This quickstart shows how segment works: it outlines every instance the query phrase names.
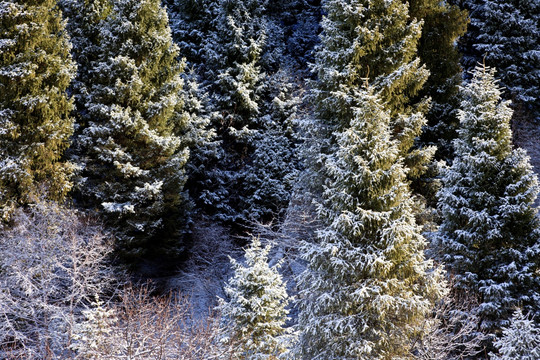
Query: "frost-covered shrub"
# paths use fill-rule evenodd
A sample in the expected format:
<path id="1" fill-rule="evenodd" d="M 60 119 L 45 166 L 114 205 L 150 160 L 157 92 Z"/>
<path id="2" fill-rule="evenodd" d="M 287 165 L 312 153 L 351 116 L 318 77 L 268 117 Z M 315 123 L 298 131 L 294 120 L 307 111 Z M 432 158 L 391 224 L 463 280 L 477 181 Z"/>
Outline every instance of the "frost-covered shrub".
<path id="1" fill-rule="evenodd" d="M 285 328 L 288 311 L 286 307 L 289 301 L 286 287 L 278 270 L 280 264 L 270 267 L 268 263 L 268 254 L 271 248 L 270 246 L 262 247 L 259 238 L 253 238 L 251 244 L 245 251 L 245 265 L 231 259 L 234 275 L 229 281 L 225 289 L 228 299 L 220 299 L 220 309 L 227 328 L 226 342 L 237 342 L 238 349 L 235 359 L 263 360 L 276 359 L 286 353 L 291 343 L 290 329 Z"/>
<path id="2" fill-rule="evenodd" d="M 220 326 L 219 316 L 211 314 L 207 317 L 198 318 L 191 311 L 187 298 L 177 294 L 170 294 L 162 296 L 153 295 L 147 286 L 137 288 L 127 287 L 122 293 L 119 301 L 106 304 L 96 301 L 84 312 L 84 317 L 76 326 L 71 348 L 77 352 L 72 356 L 76 359 L 90 359 L 171 360 L 175 359 L 194 360 L 230 359 L 234 350 L 233 344 L 224 344 L 220 341 L 223 330 Z"/>
<path id="3" fill-rule="evenodd" d="M 108 257 L 112 249 L 109 238 L 95 222 L 72 209 L 66 208 L 47 202 L 40 202 L 25 211 L 19 211 L 14 217 L 12 227 L 4 229 L 0 234 L 0 358 L 19 357 L 25 359 L 63 359 L 68 357 L 68 346 L 74 324 L 82 308 L 93 301 L 94 296 L 110 290 L 115 273 L 108 263 Z"/>

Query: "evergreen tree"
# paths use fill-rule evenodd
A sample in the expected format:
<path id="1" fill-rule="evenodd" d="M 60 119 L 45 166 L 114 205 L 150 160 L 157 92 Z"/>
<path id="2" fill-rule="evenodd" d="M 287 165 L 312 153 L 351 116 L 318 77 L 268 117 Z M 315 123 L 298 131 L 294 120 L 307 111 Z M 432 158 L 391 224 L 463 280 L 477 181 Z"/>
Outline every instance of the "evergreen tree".
<path id="1" fill-rule="evenodd" d="M 240 176 L 245 179 L 244 198 L 240 208 L 246 219 L 252 218 L 261 221 L 269 221 L 280 218 L 289 203 L 291 191 L 297 176 L 299 167 L 295 144 L 297 136 L 295 127 L 297 106 L 300 100 L 293 94 L 293 85 L 287 82 L 290 76 L 284 70 L 272 75 L 264 87 L 269 94 L 262 95 L 265 100 L 262 109 L 262 115 L 257 120 L 258 129 L 253 140 L 253 151 L 251 155 L 251 160 L 240 172 Z"/>
<path id="2" fill-rule="evenodd" d="M 464 64 L 466 69 L 471 70 L 484 58 L 487 65 L 497 67 L 500 74 L 501 85 L 507 89 L 505 97 L 513 100 L 515 106 L 523 105 L 523 110 L 533 118 L 539 119 L 540 113 L 538 102 L 540 95 L 540 58 L 538 54 L 538 45 L 540 41 L 540 26 L 538 20 L 540 16 L 540 7 L 537 1 L 507 0 L 453 0 L 469 11 L 470 17 L 470 23 L 469 30 L 460 43 L 461 50 L 464 54 Z"/>
<path id="3" fill-rule="evenodd" d="M 223 220 L 235 222 L 247 220 L 242 210 L 246 207 L 238 205 L 247 201 L 244 195 L 246 181 L 241 171 L 251 161 L 254 139 L 257 132 L 257 121 L 261 113 L 261 105 L 260 90 L 264 76 L 260 67 L 261 54 L 265 45 L 266 32 L 263 14 L 265 4 L 254 0 L 242 0 L 240 1 L 224 1 L 220 3 L 219 12 L 215 25 L 216 31 L 212 32 L 209 38 L 209 46 L 203 49 L 208 66 L 204 75 L 209 82 L 214 114 L 213 122 L 224 151 L 224 156 L 219 163 L 216 184 L 223 185 L 214 189 L 220 196 L 215 203 L 217 215 Z"/>
<path id="4" fill-rule="evenodd" d="M 206 42 L 211 33 L 215 30 L 215 20 L 218 15 L 220 0 L 164 0 L 170 15 L 170 24 L 174 39 L 180 48 L 180 52 L 185 56 L 188 66 L 198 70 L 205 65 L 205 61 L 203 49 Z"/>
<path id="5" fill-rule="evenodd" d="M 182 189 L 185 181 L 184 168 L 188 155 L 185 142 L 178 135 L 186 129 L 189 116 L 182 111 L 182 101 L 181 97 L 183 64 L 178 61 L 179 51 L 173 43 L 166 13 L 157 0 L 119 0 L 103 6 L 110 9 L 105 13 L 98 11 L 95 17 L 99 31 L 96 40 L 92 40 L 96 51 L 91 58 L 86 58 L 83 51 L 75 57 L 89 60 L 88 76 L 80 76 L 79 80 L 85 83 L 78 88 L 84 90 L 84 105 L 79 109 L 81 130 L 76 138 L 76 156 L 82 167 L 80 194 L 84 202 L 103 211 L 109 223 L 116 228 L 119 248 L 127 255 L 135 255 L 149 249 L 159 251 L 163 249 L 173 250 L 177 247 L 176 231 L 179 225 L 179 211 L 183 198 Z M 78 6 L 91 6 L 84 13 L 94 13 L 93 3 L 80 0 Z M 82 22 L 72 27 L 87 26 Z"/>
<path id="6" fill-rule="evenodd" d="M 243 265 L 231 258 L 231 262 L 234 269 L 234 275 L 229 281 L 225 289 L 229 298 L 227 302 L 220 298 L 220 309 L 225 320 L 230 326 L 228 335 L 232 341 L 239 341 L 238 359 L 275 359 L 286 352 L 290 336 L 289 332 L 285 327 L 288 311 L 285 307 L 289 304 L 286 288 L 278 271 L 280 262 L 271 268 L 268 263 L 268 254 L 272 247 L 268 246 L 262 248 L 259 238 L 253 238 L 251 244 L 245 251 L 246 264 Z"/>
<path id="7" fill-rule="evenodd" d="M 427 242 L 421 235 L 412 211 L 412 199 L 406 180 L 406 171 L 402 163 L 398 141 L 391 138 L 390 111 L 386 110 L 380 98 L 370 87 L 357 90 L 350 125 L 335 133 L 338 149 L 327 157 L 324 168 L 326 180 L 323 198 L 317 209 L 319 217 L 324 221 L 324 228 L 318 232 L 318 242 L 305 244 L 303 251 L 309 267 L 301 277 L 302 299 L 299 326 L 303 333 L 299 348 L 304 359 L 375 359 L 412 358 L 410 351 L 411 339 L 422 334 L 425 318 L 432 308 L 434 299 L 441 295 L 444 287 L 440 274 L 422 254 Z"/>
<path id="8" fill-rule="evenodd" d="M 420 59 L 416 57 L 418 44 L 421 34 L 421 22 L 409 18 L 408 3 L 398 0 L 326 0 L 323 4 L 326 14 L 322 22 L 323 31 L 320 45 L 317 49 L 316 60 L 313 69 L 318 76 L 314 97 L 319 118 L 340 128 L 346 126 L 353 116 L 352 109 L 357 106 L 354 91 L 361 86 L 364 77 L 368 77 L 374 88 L 381 93 L 382 99 L 390 111 L 393 131 L 398 140 L 401 154 L 406 157 L 406 163 L 410 177 L 416 177 L 425 171 L 425 165 L 436 150 L 430 147 L 422 149 L 411 150 L 426 121 L 424 115 L 428 108 L 428 100 L 423 100 L 412 106 L 411 101 L 419 92 L 429 76 L 429 72 L 425 67 L 420 65 Z"/>
<path id="9" fill-rule="evenodd" d="M 434 0 L 409 0 L 410 12 L 410 17 L 423 20 L 422 35 L 418 44 L 418 55 L 421 61 L 430 70 L 430 75 L 421 91 L 418 95 L 420 99 L 428 96 L 432 98 L 430 110 L 426 115 L 428 122 L 421 139 L 421 143 L 437 146 L 437 158 L 450 159 L 452 154 L 451 141 L 455 138 L 458 125 L 457 112 L 459 105 L 458 93 L 462 78 L 462 72 L 460 64 L 461 57 L 456 46 L 456 41 L 466 33 L 468 18 L 467 12 L 454 5 L 449 5 L 446 1 Z"/>
<path id="10" fill-rule="evenodd" d="M 443 172 L 443 187 L 439 194 L 439 205 L 442 221 L 437 238 L 437 242 L 442 258 L 455 278 L 457 290 L 478 296 L 479 303 L 475 310 L 481 318 L 481 327 L 493 334 L 508 324 L 512 309 L 519 305 L 533 314 L 538 314 L 540 309 L 540 280 L 538 276 L 540 261 L 540 226 L 534 202 L 538 193 L 538 182 L 524 150 L 512 148 L 510 122 L 512 115 L 508 102 L 500 102 L 501 91 L 494 77 L 494 69 L 477 67 L 470 83 L 461 89 L 463 98 L 459 114 L 460 124 L 459 137 L 454 143 L 456 157 L 451 167 Z"/>
<path id="11" fill-rule="evenodd" d="M 75 65 L 71 58 L 69 51 L 71 46 L 65 28 L 61 12 L 53 0 L 29 1 L 0 1 L 0 219 L 8 220 L 17 205 L 26 204 L 36 200 L 44 187 L 46 196 L 55 200 L 62 200 L 72 187 L 71 176 L 74 169 L 72 164 L 62 160 L 62 156 L 69 144 L 69 138 L 73 132 L 73 119 L 69 116 L 73 105 L 65 92 L 75 74 Z"/>
<path id="12" fill-rule="evenodd" d="M 520 308 L 514 312 L 509 327 L 503 329 L 503 336 L 493 344 L 498 348 L 499 355 L 490 354 L 492 360 L 533 360 L 540 359 L 540 331 L 535 324 L 533 320 L 526 318 Z"/>

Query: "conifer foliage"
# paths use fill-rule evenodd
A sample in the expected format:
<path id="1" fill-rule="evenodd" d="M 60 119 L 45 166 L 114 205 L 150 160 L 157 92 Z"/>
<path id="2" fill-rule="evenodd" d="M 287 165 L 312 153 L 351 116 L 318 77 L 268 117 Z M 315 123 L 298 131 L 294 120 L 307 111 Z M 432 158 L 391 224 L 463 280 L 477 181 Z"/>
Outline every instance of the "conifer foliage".
<path id="1" fill-rule="evenodd" d="M 87 8 L 87 13 L 98 12 L 94 17 L 98 29 L 95 59 L 84 57 L 83 51 L 76 56 L 91 61 L 87 65 L 90 76 L 79 74 L 79 80 L 92 79 L 79 87 L 87 94 L 79 111 L 81 128 L 76 139 L 76 156 L 82 167 L 80 193 L 85 202 L 103 211 L 111 225 L 116 227 L 120 248 L 128 254 L 139 254 L 143 248 L 156 250 L 159 246 L 174 249 L 175 244 L 151 244 L 162 236 L 166 239 L 174 238 L 178 222 L 178 216 L 183 197 L 182 190 L 185 181 L 184 166 L 188 157 L 186 146 L 178 135 L 185 130 L 189 116 L 183 113 L 181 96 L 183 64 L 178 61 L 179 52 L 177 46 L 173 44 L 167 15 L 158 0 L 119 0 L 97 9 Z M 92 7 L 92 3 L 80 0 L 77 6 Z M 71 27 L 89 26 L 83 22 Z"/>
<path id="2" fill-rule="evenodd" d="M 540 18 L 540 7 L 537 1 L 507 0 L 462 0 L 458 2 L 469 11 L 471 22 L 467 33 L 461 42 L 461 49 L 464 54 L 464 65 L 468 70 L 472 70 L 478 62 L 484 58 L 487 65 L 497 67 L 502 84 L 507 90 L 504 96 L 512 99 L 515 105 L 524 105 L 523 111 L 529 114 L 531 118 L 540 119 L 540 112 L 538 108 L 538 100 L 540 96 L 540 58 L 538 54 L 540 39 L 540 27 L 538 19 Z"/>
<path id="3" fill-rule="evenodd" d="M 527 318 L 519 308 L 514 312 L 509 326 L 503 330 L 503 336 L 494 343 L 498 349 L 499 355 L 490 354 L 492 360 L 534 360 L 540 358 L 540 331 L 532 319 Z"/>
<path id="4" fill-rule="evenodd" d="M 471 293 L 479 297 L 479 304 L 476 310 L 482 321 L 481 325 L 485 330 L 496 332 L 508 323 L 513 308 L 518 305 L 534 314 L 538 314 L 540 301 L 538 270 L 540 263 L 540 224 L 536 215 L 537 211 L 533 204 L 538 192 L 538 184 L 524 149 L 512 149 L 510 123 L 512 113 L 508 102 L 500 102 L 501 91 L 494 77 L 494 68 L 477 67 L 470 83 L 462 89 L 463 99 L 459 113 L 460 124 L 459 137 L 454 143 L 456 157 L 451 167 L 445 170 L 443 176 L 443 187 L 439 194 L 439 206 L 442 216 L 442 223 L 438 236 L 438 245 L 443 259 L 455 277 L 457 290 Z"/>
<path id="5" fill-rule="evenodd" d="M 424 258 L 423 252 L 426 242 L 416 224 L 412 210 L 412 198 L 406 180 L 406 172 L 399 153 L 399 143 L 391 138 L 389 111 L 385 109 L 379 96 L 370 86 L 357 91 L 350 125 L 335 133 L 338 148 L 327 159 L 324 169 L 327 179 L 322 201 L 317 210 L 325 225 L 318 233 L 318 243 L 305 245 L 305 257 L 309 264 L 301 279 L 303 285 L 300 321 L 300 327 L 303 331 L 300 347 L 303 359 L 383 359 L 412 357 L 409 347 L 412 338 L 422 333 L 423 321 L 432 306 L 432 302 L 443 290 L 438 271 L 434 270 L 432 263 Z"/>
<path id="6" fill-rule="evenodd" d="M 71 164 L 62 160 L 62 156 L 69 144 L 69 138 L 73 132 L 73 120 L 70 116 L 73 104 L 65 92 L 75 74 L 75 65 L 69 52 L 70 45 L 61 13 L 54 0 L 42 0 L 38 1 L 0 1 L 0 219 L 7 220 L 17 205 L 27 204 L 36 200 L 42 186 L 49 198 L 56 200 L 62 200 L 72 187 L 70 178 L 74 169 Z"/>
<path id="7" fill-rule="evenodd" d="M 435 0 L 409 0 L 410 12 L 410 17 L 423 20 L 422 35 L 418 44 L 418 56 L 430 71 L 430 75 L 419 94 L 419 98 L 428 97 L 432 98 L 430 110 L 426 115 L 428 122 L 422 137 L 422 144 L 437 145 L 437 158 L 451 158 L 452 151 L 450 142 L 455 138 L 458 125 L 457 112 L 459 105 L 458 93 L 462 78 L 462 70 L 460 64 L 461 56 L 457 48 L 456 41 L 467 31 L 468 15 L 466 10 L 460 10 L 458 6 L 449 4 L 445 1 Z"/>
<path id="8" fill-rule="evenodd" d="M 396 0 L 389 1 L 379 0 L 326 0 L 323 5 L 327 14 L 322 21 L 323 32 L 321 36 L 321 44 L 316 50 L 316 62 L 313 68 L 318 76 L 315 92 L 315 101 L 319 118 L 331 124 L 343 127 L 348 125 L 349 119 L 353 117 L 352 108 L 357 106 L 354 91 L 362 85 L 363 78 L 368 77 L 374 88 L 381 93 L 382 98 L 390 112 L 395 136 L 399 141 L 401 154 L 406 157 L 407 166 L 410 170 L 409 176 L 415 177 L 425 170 L 425 165 L 436 149 L 428 147 L 423 149 L 411 150 L 426 121 L 424 115 L 428 108 L 426 99 L 411 107 L 412 99 L 417 95 L 429 76 L 429 72 L 420 62 L 416 55 L 421 32 L 421 22 L 409 17 L 408 3 Z"/>
<path id="9" fill-rule="evenodd" d="M 240 343 L 239 359 L 262 360 L 276 359 L 286 352 L 290 336 L 289 331 L 285 327 L 288 311 L 286 307 L 289 301 L 285 285 L 278 271 L 280 264 L 270 267 L 268 263 L 268 255 L 271 249 L 270 245 L 263 248 L 258 238 L 253 238 L 251 244 L 245 251 L 245 266 L 232 259 L 231 260 L 235 275 L 229 280 L 225 290 L 229 297 L 228 301 L 221 300 L 220 308 L 226 324 L 230 325 L 228 335 L 231 341 Z"/>

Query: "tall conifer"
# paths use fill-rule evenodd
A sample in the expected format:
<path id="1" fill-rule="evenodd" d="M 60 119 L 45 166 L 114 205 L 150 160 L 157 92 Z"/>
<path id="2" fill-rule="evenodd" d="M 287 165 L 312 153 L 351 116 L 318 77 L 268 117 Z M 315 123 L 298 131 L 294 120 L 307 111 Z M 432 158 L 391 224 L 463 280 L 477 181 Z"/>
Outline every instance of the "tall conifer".
<path id="1" fill-rule="evenodd" d="M 434 299 L 442 293 L 444 287 L 432 263 L 424 258 L 423 251 L 427 243 L 416 224 L 412 209 L 412 198 L 406 180 L 406 170 L 402 163 L 398 141 L 391 138 L 390 111 L 386 110 L 378 94 L 369 87 L 356 91 L 350 124 L 335 133 L 338 149 L 327 157 L 324 168 L 326 179 L 322 200 L 317 209 L 325 227 L 318 232 L 317 243 L 304 245 L 308 268 L 301 277 L 302 299 L 299 323 L 302 336 L 300 343 L 302 358 L 312 360 L 413 358 L 410 352 L 411 339 L 422 334 L 423 322 L 432 307 Z"/>
<path id="2" fill-rule="evenodd" d="M 468 20 L 467 11 L 461 10 L 455 5 L 450 5 L 447 1 L 433 0 L 409 0 L 410 12 L 410 17 L 423 21 L 422 34 L 418 44 L 418 55 L 429 71 L 430 75 L 418 96 L 422 98 L 428 96 L 432 98 L 430 110 L 426 115 L 428 121 L 421 138 L 421 144 L 437 145 L 437 157 L 448 159 L 452 155 L 451 142 L 455 137 L 458 125 L 457 114 L 457 109 L 459 105 L 458 93 L 462 78 L 462 70 L 460 64 L 461 56 L 458 51 L 456 42 L 466 32 Z"/>
<path id="3" fill-rule="evenodd" d="M 73 120 L 70 116 L 73 104 L 65 92 L 75 74 L 75 65 L 69 52 L 71 48 L 61 13 L 54 0 L 24 1 L 0 1 L 0 219 L 8 220 L 15 206 L 34 201 L 43 185 L 47 197 L 57 200 L 62 200 L 72 187 L 70 178 L 74 168 L 71 164 L 62 160 L 62 156 L 69 144 L 69 138 L 73 132 Z"/>
<path id="4" fill-rule="evenodd" d="M 421 65 L 417 53 L 418 42 L 420 38 L 422 23 L 409 17 L 408 3 L 397 0 L 326 0 L 323 4 L 326 14 L 322 22 L 323 32 L 321 36 L 321 43 L 317 50 L 316 61 L 313 69 L 318 76 L 314 96 L 319 118 L 340 128 L 347 125 L 352 115 L 352 108 L 356 106 L 354 92 L 362 83 L 364 77 L 369 77 L 371 85 L 380 92 L 392 119 L 392 126 L 395 138 L 399 140 L 400 153 L 404 156 L 410 177 L 416 177 L 424 171 L 426 163 L 434 153 L 434 148 L 429 148 L 411 150 L 426 121 L 424 115 L 428 108 L 428 101 L 424 99 L 412 106 L 412 99 L 416 97 L 429 76 L 429 71 Z"/>
<path id="5" fill-rule="evenodd" d="M 103 212 L 111 225 L 116 228 L 120 249 L 127 254 L 137 254 L 144 250 L 174 249 L 177 245 L 176 230 L 179 225 L 179 212 L 183 198 L 182 189 L 185 181 L 184 166 L 188 157 L 187 144 L 177 135 L 185 131 L 189 116 L 183 113 L 181 96 L 183 64 L 178 60 L 178 47 L 173 44 L 167 15 L 158 0 L 121 0 L 108 3 L 97 9 L 95 3 L 79 0 L 76 4 L 93 17 L 94 24 L 90 26 L 84 22 L 84 15 L 72 28 L 87 27 L 97 36 L 89 40 L 94 50 L 88 58 L 86 48 L 78 47 L 76 57 L 86 63 L 88 74 L 79 74 L 82 104 L 78 110 L 81 128 L 76 139 L 76 157 L 82 166 L 80 193 L 84 201 Z"/>
<path id="6" fill-rule="evenodd" d="M 508 102 L 501 102 L 501 92 L 494 77 L 494 69 L 477 67 L 470 83 L 462 88 L 463 99 L 459 113 L 460 124 L 459 137 L 454 143 L 456 157 L 451 167 L 443 172 L 443 187 L 439 194 L 439 207 L 443 218 L 437 239 L 442 258 L 455 278 L 457 291 L 464 291 L 478 296 L 479 303 L 476 309 L 482 321 L 482 328 L 493 333 L 508 325 L 514 307 L 520 306 L 534 314 L 540 314 L 540 279 L 538 275 L 540 260 L 540 225 L 534 203 L 539 190 L 537 180 L 524 150 L 512 148 L 510 124 L 512 113 Z"/>

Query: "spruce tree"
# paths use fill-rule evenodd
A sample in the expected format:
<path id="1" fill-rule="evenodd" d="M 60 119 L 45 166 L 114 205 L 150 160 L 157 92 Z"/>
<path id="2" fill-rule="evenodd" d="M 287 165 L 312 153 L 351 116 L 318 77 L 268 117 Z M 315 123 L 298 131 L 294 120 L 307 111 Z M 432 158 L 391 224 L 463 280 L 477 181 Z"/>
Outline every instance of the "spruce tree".
<path id="1" fill-rule="evenodd" d="M 450 5 L 446 1 L 434 0 L 409 0 L 409 16 L 423 21 L 422 34 L 418 44 L 418 55 L 421 61 L 430 70 L 430 75 L 419 94 L 419 98 L 430 96 L 432 100 L 430 109 L 426 116 L 428 121 L 421 138 L 421 144 L 433 145 L 437 146 L 436 158 L 441 159 L 450 159 L 452 156 L 451 141 L 455 138 L 458 125 L 457 112 L 459 105 L 458 94 L 463 75 L 460 63 L 461 58 L 455 42 L 466 33 L 468 18 L 467 11 L 461 10 L 455 5 Z"/>
<path id="2" fill-rule="evenodd" d="M 237 359 L 248 359 L 252 360 L 275 359 L 286 352 L 290 341 L 290 333 L 285 327 L 288 312 L 286 308 L 289 301 L 285 285 L 278 271 L 280 263 L 270 267 L 268 263 L 268 255 L 271 249 L 270 245 L 263 248 L 258 238 L 253 238 L 251 244 L 245 251 L 245 266 L 230 258 L 234 271 L 234 275 L 229 281 L 225 289 L 226 293 L 229 297 L 227 301 L 220 299 L 220 309 L 225 322 L 228 326 L 230 340 L 239 344 Z"/>
<path id="3" fill-rule="evenodd" d="M 540 41 L 540 26 L 538 20 L 540 16 L 540 8 L 537 1 L 507 0 L 453 0 L 469 11 L 470 17 L 470 25 L 467 33 L 460 42 L 461 50 L 464 54 L 464 65 L 467 70 L 472 70 L 485 56 L 485 63 L 489 66 L 497 67 L 501 84 L 506 90 L 503 96 L 507 99 L 512 99 L 514 106 L 522 106 L 521 110 L 531 118 L 538 120 L 540 116 L 538 101 L 540 97 L 540 62 L 538 54 L 538 45 Z"/>
<path id="4" fill-rule="evenodd" d="M 173 44 L 167 14 L 158 0 L 121 0 L 108 3 L 106 14 L 98 12 L 96 25 L 99 31 L 94 41 L 96 52 L 88 65 L 89 76 L 80 74 L 79 80 L 85 83 L 79 87 L 86 92 L 84 106 L 78 109 L 81 128 L 76 139 L 75 156 L 82 166 L 80 195 L 85 203 L 98 209 L 104 213 L 110 225 L 115 226 L 119 249 L 126 255 L 138 255 L 147 250 L 175 250 L 177 246 L 176 231 L 180 225 L 179 213 L 183 197 L 182 189 L 185 181 L 184 168 L 188 155 L 186 143 L 177 135 L 185 131 L 189 117 L 183 112 L 181 94 L 183 64 L 178 61 L 179 52 L 177 46 Z M 94 13 L 93 3 L 80 0 L 78 6 L 90 7 L 85 13 Z M 87 60 L 82 47 L 76 57 Z M 72 27 L 86 26 L 84 21 Z"/>
<path id="5" fill-rule="evenodd" d="M 490 360 L 533 360 L 540 359 L 540 330 L 532 320 L 528 318 L 522 313 L 521 309 L 517 309 L 514 313 L 508 327 L 503 329 L 503 336 L 495 342 L 494 346 L 498 349 L 499 355 L 490 354 Z"/>
<path id="6" fill-rule="evenodd" d="M 433 302 L 443 291 L 440 274 L 422 254 L 427 243 L 415 222 L 412 206 L 413 201 L 406 180 L 406 170 L 402 163 L 398 140 L 392 139 L 390 112 L 384 107 L 383 102 L 370 86 L 357 90 L 354 101 L 357 105 L 350 110 L 353 114 L 349 124 L 335 134 L 337 145 L 336 151 L 328 156 L 324 166 L 326 179 L 322 202 L 318 204 L 317 211 L 324 224 L 317 237 L 317 243 L 305 243 L 303 251 L 309 267 L 301 277 L 302 297 L 299 328 L 303 332 L 299 347 L 303 359 L 320 360 L 413 358 L 410 352 L 411 339 L 422 334 L 424 320 L 432 308 Z"/>
<path id="7" fill-rule="evenodd" d="M 428 109 L 428 101 L 424 99 L 412 106 L 411 101 L 416 97 L 429 76 L 429 71 L 420 64 L 420 59 L 416 57 L 418 44 L 421 34 L 421 22 L 409 17 L 408 3 L 398 0 L 326 0 L 323 4 L 326 14 L 322 22 L 321 44 L 317 49 L 313 70 L 318 76 L 314 96 L 318 117 L 324 121 L 339 127 L 347 126 L 357 99 L 353 92 L 362 85 L 363 78 L 368 77 L 373 87 L 381 93 L 382 99 L 390 111 L 395 138 L 399 139 L 400 153 L 405 156 L 410 177 L 416 177 L 425 171 L 425 165 L 436 150 L 430 147 L 411 150 L 426 121 L 424 115 Z"/>
<path id="8" fill-rule="evenodd" d="M 55 200 L 62 200 L 73 186 L 70 179 L 74 169 L 72 164 L 62 159 L 63 153 L 69 145 L 69 138 L 73 132 L 73 120 L 70 116 L 73 104 L 65 92 L 75 74 L 76 67 L 70 56 L 70 45 L 61 13 L 54 0 L 29 1 L 0 1 L 0 219 L 8 220 L 16 206 L 33 202 L 44 191 L 46 196 Z"/>
<path id="9" fill-rule="evenodd" d="M 470 83 L 461 89 L 463 98 L 459 115 L 460 122 L 459 137 L 454 143 L 456 157 L 451 167 L 443 172 L 443 187 L 439 194 L 439 205 L 442 221 L 437 238 L 437 245 L 441 254 L 456 282 L 456 290 L 472 294 L 479 298 L 479 303 L 475 310 L 481 319 L 481 328 L 494 334 L 508 324 L 513 308 L 520 306 L 534 314 L 540 314 L 540 280 L 538 276 L 540 261 L 540 225 L 534 203 L 539 190 L 537 180 L 524 150 L 512 148 L 510 124 L 512 112 L 507 101 L 501 101 L 501 91 L 494 77 L 495 69 L 477 66 Z"/>

